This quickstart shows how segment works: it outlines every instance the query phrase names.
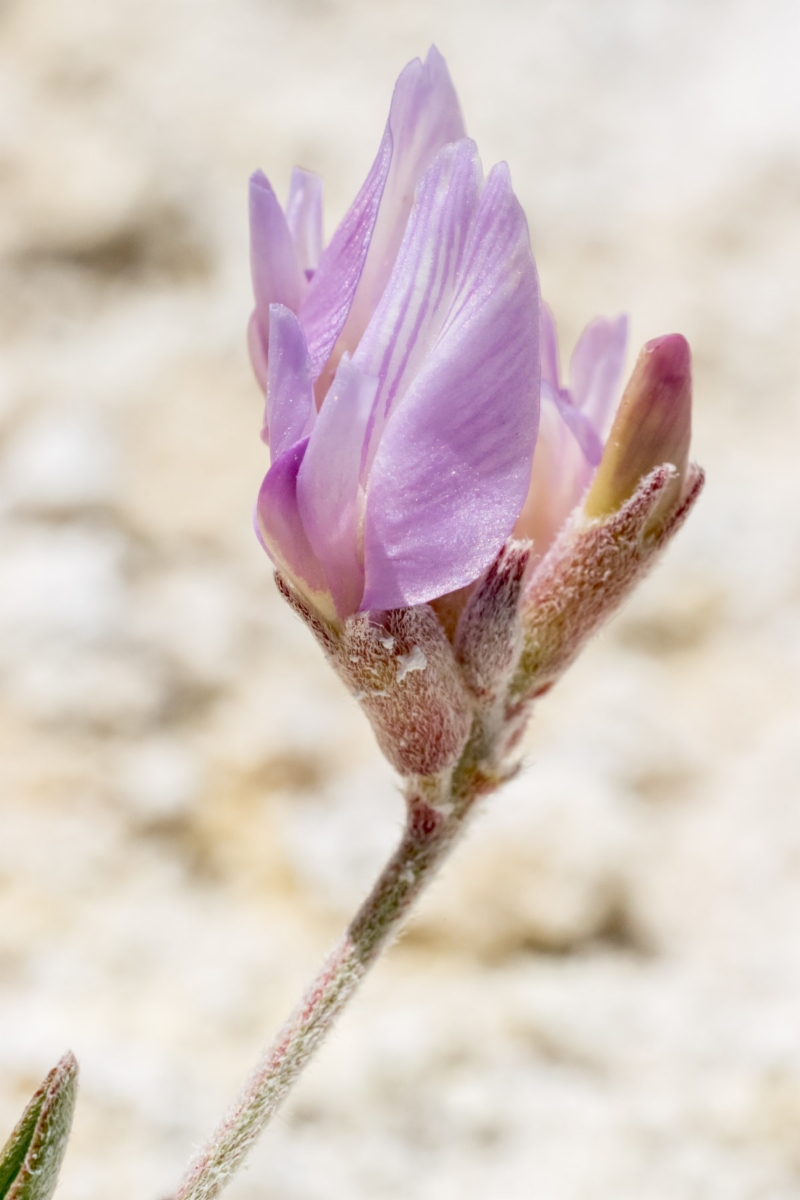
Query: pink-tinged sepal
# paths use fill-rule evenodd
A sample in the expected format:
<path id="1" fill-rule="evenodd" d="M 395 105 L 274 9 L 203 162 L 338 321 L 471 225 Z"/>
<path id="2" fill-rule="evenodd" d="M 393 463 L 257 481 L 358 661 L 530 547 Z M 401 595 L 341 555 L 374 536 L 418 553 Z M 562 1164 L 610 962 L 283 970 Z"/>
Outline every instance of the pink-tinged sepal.
<path id="1" fill-rule="evenodd" d="M 524 709 L 530 700 L 546 692 L 572 662 L 586 641 L 617 609 L 682 524 L 701 491 L 704 479 L 702 470 L 693 464 L 686 469 L 686 490 L 664 516 L 665 499 L 673 495 L 678 472 L 673 464 L 662 464 L 649 473 L 623 505 L 608 517 L 588 519 L 584 512 L 578 510 L 535 571 L 524 593 L 521 612 L 524 629 L 524 649 L 510 691 L 509 714 Z"/>
<path id="2" fill-rule="evenodd" d="M 429 605 L 378 613 L 357 614 L 346 622 L 340 652 L 333 658 L 340 674 L 361 704 L 369 718 L 382 752 L 402 776 L 432 776 L 453 767 L 465 746 L 472 723 L 472 705 L 442 625 Z"/>
<path id="3" fill-rule="evenodd" d="M 454 651 L 468 688 L 482 709 L 489 709 L 504 692 L 522 649 L 522 628 L 519 616 L 519 607 L 524 578 L 531 551 L 530 544 L 508 540 L 484 576 L 474 587 L 459 618 L 454 640 Z"/>
<path id="4" fill-rule="evenodd" d="M 276 571 L 276 581 L 284 598 L 314 634 L 334 667 L 369 719 L 382 752 L 402 776 L 437 776 L 453 767 L 465 746 L 473 722 L 473 703 L 442 625 L 433 610 L 427 605 L 390 611 L 355 614 L 342 623 L 329 619 L 295 585 L 295 581 Z"/>

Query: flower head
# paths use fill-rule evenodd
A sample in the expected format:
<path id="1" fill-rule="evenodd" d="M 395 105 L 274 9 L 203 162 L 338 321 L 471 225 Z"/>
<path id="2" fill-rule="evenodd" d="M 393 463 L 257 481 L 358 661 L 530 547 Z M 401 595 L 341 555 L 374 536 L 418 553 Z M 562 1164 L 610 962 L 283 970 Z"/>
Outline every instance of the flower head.
<path id="1" fill-rule="evenodd" d="M 257 502 L 257 531 L 274 562 L 312 606 L 328 619 L 340 621 L 357 611 L 394 609 L 423 603 L 472 583 L 490 564 L 509 537 L 527 492 L 537 432 L 539 391 L 539 294 L 527 226 L 504 163 L 493 168 L 484 181 L 475 143 L 465 137 L 458 102 L 443 60 L 434 47 L 425 61 L 410 62 L 397 80 L 385 133 L 367 180 L 326 248 L 321 250 L 321 184 L 307 172 L 295 171 L 285 214 L 263 174 L 251 180 L 252 265 L 256 305 L 249 332 L 252 363 L 266 394 L 264 433 L 272 459 Z"/>
<path id="2" fill-rule="evenodd" d="M 628 319 L 594 320 L 579 338 L 563 383 L 553 316 L 541 304 L 527 226 L 504 163 L 483 176 L 475 144 L 466 137 L 456 95 L 441 56 L 432 48 L 425 62 L 410 62 L 397 81 L 383 138 L 368 177 L 326 248 L 322 244 L 322 182 L 296 168 L 285 212 L 263 174 L 253 175 L 250 192 L 252 267 L 256 304 L 249 330 L 251 360 L 266 397 L 263 432 L 272 459 L 255 507 L 257 531 L 277 570 L 278 587 L 318 639 L 337 671 L 368 714 L 383 752 L 403 776 L 442 778 L 464 754 L 488 788 L 506 773 L 532 701 L 550 688 L 590 636 L 626 597 L 685 519 L 702 486 L 702 472 L 688 463 L 691 416 L 691 367 L 688 343 L 677 333 L 646 343 L 621 398 Z"/>

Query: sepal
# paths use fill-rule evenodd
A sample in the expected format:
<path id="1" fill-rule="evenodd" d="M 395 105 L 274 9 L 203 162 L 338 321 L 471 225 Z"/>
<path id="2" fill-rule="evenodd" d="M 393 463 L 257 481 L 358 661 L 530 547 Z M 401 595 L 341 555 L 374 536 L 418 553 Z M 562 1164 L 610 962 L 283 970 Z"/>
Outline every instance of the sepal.
<path id="1" fill-rule="evenodd" d="M 0 1152 L 0 1200 L 49 1200 L 54 1194 L 71 1127 L 77 1088 L 78 1065 L 73 1055 L 68 1052 L 47 1076 L 32 1098 L 6 1144 Z"/>
<path id="2" fill-rule="evenodd" d="M 436 614 L 428 605 L 356 614 L 339 626 L 323 621 L 278 573 L 277 580 L 280 591 L 313 632 L 346 685 L 365 711 L 383 754 L 402 776 L 433 776 L 447 770 L 456 762 L 469 736 L 474 709 L 447 636 Z"/>
<path id="3" fill-rule="evenodd" d="M 531 579 L 522 602 L 524 648 L 511 689 L 510 712 L 545 692 L 572 662 L 586 641 L 625 599 L 639 579 L 648 571 L 657 555 L 680 528 L 702 489 L 705 473 L 693 463 L 687 469 L 683 500 L 663 516 L 664 497 L 673 493 L 677 471 L 672 464 L 662 464 L 640 481 L 632 496 L 610 517 L 591 519 L 580 509 L 548 552 Z"/>
<path id="4" fill-rule="evenodd" d="M 470 594 L 458 622 L 454 642 L 455 654 L 468 688 L 482 708 L 490 707 L 505 690 L 520 653 L 522 641 L 522 628 L 519 618 L 519 607 L 525 573 L 531 555 L 531 543 L 508 540 L 489 569 Z"/>

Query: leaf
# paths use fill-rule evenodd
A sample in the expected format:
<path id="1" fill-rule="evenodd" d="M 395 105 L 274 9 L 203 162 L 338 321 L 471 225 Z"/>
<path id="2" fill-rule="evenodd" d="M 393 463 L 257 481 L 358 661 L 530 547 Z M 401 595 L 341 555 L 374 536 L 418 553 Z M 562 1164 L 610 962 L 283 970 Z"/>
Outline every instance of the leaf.
<path id="1" fill-rule="evenodd" d="M 51 1200 L 55 1190 L 71 1127 L 77 1088 L 78 1065 L 72 1053 L 67 1053 L 52 1070 L 32 1098 L 6 1144 L 0 1152 L 0 1200 Z"/>

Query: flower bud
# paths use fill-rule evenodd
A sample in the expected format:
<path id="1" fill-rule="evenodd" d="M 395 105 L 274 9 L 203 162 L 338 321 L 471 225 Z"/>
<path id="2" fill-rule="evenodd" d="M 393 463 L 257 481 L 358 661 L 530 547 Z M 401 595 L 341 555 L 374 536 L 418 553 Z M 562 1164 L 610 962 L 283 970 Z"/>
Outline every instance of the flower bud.
<path id="1" fill-rule="evenodd" d="M 691 353 L 686 339 L 677 333 L 649 341 L 642 350 L 624 392 L 599 466 L 583 507 L 584 515 L 590 519 L 607 517 L 620 509 L 633 495 L 641 481 L 657 466 L 670 463 L 676 471 L 649 517 L 645 534 L 656 528 L 677 504 L 685 488 L 691 429 Z"/>

